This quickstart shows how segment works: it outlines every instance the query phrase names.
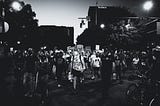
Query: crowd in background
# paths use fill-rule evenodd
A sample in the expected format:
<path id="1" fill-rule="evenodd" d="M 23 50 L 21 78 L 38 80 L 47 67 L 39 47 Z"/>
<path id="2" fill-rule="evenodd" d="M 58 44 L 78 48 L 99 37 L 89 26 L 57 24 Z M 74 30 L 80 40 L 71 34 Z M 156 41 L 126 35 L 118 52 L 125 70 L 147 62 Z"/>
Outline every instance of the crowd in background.
<path id="1" fill-rule="evenodd" d="M 123 83 L 123 78 L 125 78 L 125 75 L 128 70 L 132 70 L 136 73 L 144 73 L 148 72 L 153 69 L 154 65 L 156 61 L 159 56 L 158 52 L 154 52 L 158 49 L 142 50 L 143 51 L 134 50 L 125 50 L 116 48 L 112 49 L 110 48 L 106 48 L 102 50 L 84 51 L 80 51 L 76 48 L 72 50 L 65 51 L 61 49 L 48 49 L 44 46 L 38 50 L 32 49 L 34 48 L 20 49 L 10 48 L 9 51 L 5 52 L 5 48 L 1 50 L 1 61 L 2 65 L 1 66 L 4 71 L 1 71 L 1 77 L 2 85 L 4 84 L 3 88 L 6 87 L 8 95 L 22 95 L 32 97 L 35 92 L 41 92 L 43 97 L 46 95 L 47 83 L 50 80 L 57 80 L 57 87 L 63 87 L 63 81 L 66 80 L 73 84 L 73 90 L 77 90 L 81 84 L 87 80 L 86 76 L 84 74 L 85 72 L 90 71 L 90 80 L 96 80 L 100 79 L 102 83 L 104 89 L 107 90 L 110 85 L 112 80 L 117 80 L 121 83 Z M 9 78 L 13 80 L 7 80 L 6 78 Z M 4 52 L 4 56 L 2 55 Z"/>

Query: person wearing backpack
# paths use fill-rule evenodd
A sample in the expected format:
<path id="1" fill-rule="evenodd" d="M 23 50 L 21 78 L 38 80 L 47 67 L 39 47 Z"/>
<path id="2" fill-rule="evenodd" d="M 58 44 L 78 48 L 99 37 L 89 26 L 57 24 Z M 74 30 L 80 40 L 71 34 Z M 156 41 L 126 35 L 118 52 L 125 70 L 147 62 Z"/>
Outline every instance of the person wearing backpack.
<path id="1" fill-rule="evenodd" d="M 83 72 L 85 69 L 85 64 L 83 56 L 82 57 L 78 51 L 73 51 L 73 54 L 71 58 L 71 71 L 73 75 L 73 86 L 74 90 L 77 90 L 77 87 L 80 82 L 80 78 L 83 76 Z"/>

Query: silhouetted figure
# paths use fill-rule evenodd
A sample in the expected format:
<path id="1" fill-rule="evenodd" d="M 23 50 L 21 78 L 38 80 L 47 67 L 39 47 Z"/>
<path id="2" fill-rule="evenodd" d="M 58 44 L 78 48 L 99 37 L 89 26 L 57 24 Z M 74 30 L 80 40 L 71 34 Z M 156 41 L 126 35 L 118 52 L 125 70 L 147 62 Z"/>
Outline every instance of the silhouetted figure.
<path id="1" fill-rule="evenodd" d="M 7 56 L 7 52 L 5 48 L 6 47 L 0 46 L 0 99 L 1 97 L 0 102 L 0 104 L 6 106 L 14 105 L 16 101 L 15 100 L 16 98 L 15 97 L 14 86 L 14 82 L 15 80 L 13 71 L 11 70 L 12 68 L 12 60 Z"/>
<path id="2" fill-rule="evenodd" d="M 29 54 L 27 58 L 26 59 L 25 74 L 25 80 L 26 80 L 24 85 L 25 89 L 25 96 L 32 97 L 35 89 L 34 86 L 35 88 L 35 76 L 36 72 L 35 67 L 35 63 L 37 60 L 36 56 L 32 48 L 29 48 L 28 50 L 28 54 Z"/>
<path id="3" fill-rule="evenodd" d="M 64 53 L 60 52 L 58 54 L 57 52 L 56 59 L 56 63 L 55 61 L 56 69 L 56 74 L 58 85 L 58 87 L 61 87 L 62 83 L 62 74 L 65 70 L 66 69 L 65 66 L 65 61 L 63 57 L 62 58 L 63 54 Z"/>
<path id="4" fill-rule="evenodd" d="M 160 76 L 159 78 L 160 74 L 160 51 L 155 51 L 154 55 L 156 55 L 154 57 L 153 66 L 150 72 L 152 73 L 150 73 L 151 75 L 151 79 L 156 80 L 160 80 Z"/>
<path id="5" fill-rule="evenodd" d="M 108 90 L 111 84 L 111 80 L 112 70 L 112 57 L 111 52 L 108 52 L 108 51 L 104 53 L 101 58 L 102 62 L 101 72 L 102 78 L 102 85 L 103 89 L 102 87 L 103 91 L 102 89 L 103 93 L 103 96 L 108 96 Z"/>

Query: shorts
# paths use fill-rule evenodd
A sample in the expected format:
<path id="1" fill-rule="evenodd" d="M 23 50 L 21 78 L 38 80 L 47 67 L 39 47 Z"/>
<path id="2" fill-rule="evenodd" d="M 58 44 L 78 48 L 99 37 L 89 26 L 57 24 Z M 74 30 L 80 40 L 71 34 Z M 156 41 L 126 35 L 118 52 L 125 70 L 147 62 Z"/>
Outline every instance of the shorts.
<path id="1" fill-rule="evenodd" d="M 99 71 L 100 69 L 100 67 L 93 67 L 94 72 L 95 71 Z"/>
<path id="2" fill-rule="evenodd" d="M 72 69 L 72 73 L 74 78 L 75 76 L 78 77 L 82 77 L 83 73 L 80 71 L 79 71 Z"/>

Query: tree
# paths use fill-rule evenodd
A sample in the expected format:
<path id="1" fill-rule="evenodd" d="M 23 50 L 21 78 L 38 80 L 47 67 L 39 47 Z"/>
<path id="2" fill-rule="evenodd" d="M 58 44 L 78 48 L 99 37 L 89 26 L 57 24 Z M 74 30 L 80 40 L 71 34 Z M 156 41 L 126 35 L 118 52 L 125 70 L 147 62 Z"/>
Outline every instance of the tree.
<path id="1" fill-rule="evenodd" d="M 36 14 L 32 9 L 31 5 L 30 4 L 26 4 L 23 2 L 18 2 L 21 4 L 22 8 L 20 11 L 14 11 L 12 7 L 9 5 L 13 2 L 11 0 L 10 2 L 6 2 L 5 5 L 5 21 L 8 22 L 10 28 L 9 29 L 8 33 L 6 33 L 5 38 L 6 40 L 10 42 L 14 42 L 18 40 L 19 40 L 29 43 L 27 44 L 32 43 L 36 41 L 32 40 L 36 38 L 36 34 L 35 34 L 37 30 L 38 26 L 38 21 L 36 18 L 35 20 Z"/>

